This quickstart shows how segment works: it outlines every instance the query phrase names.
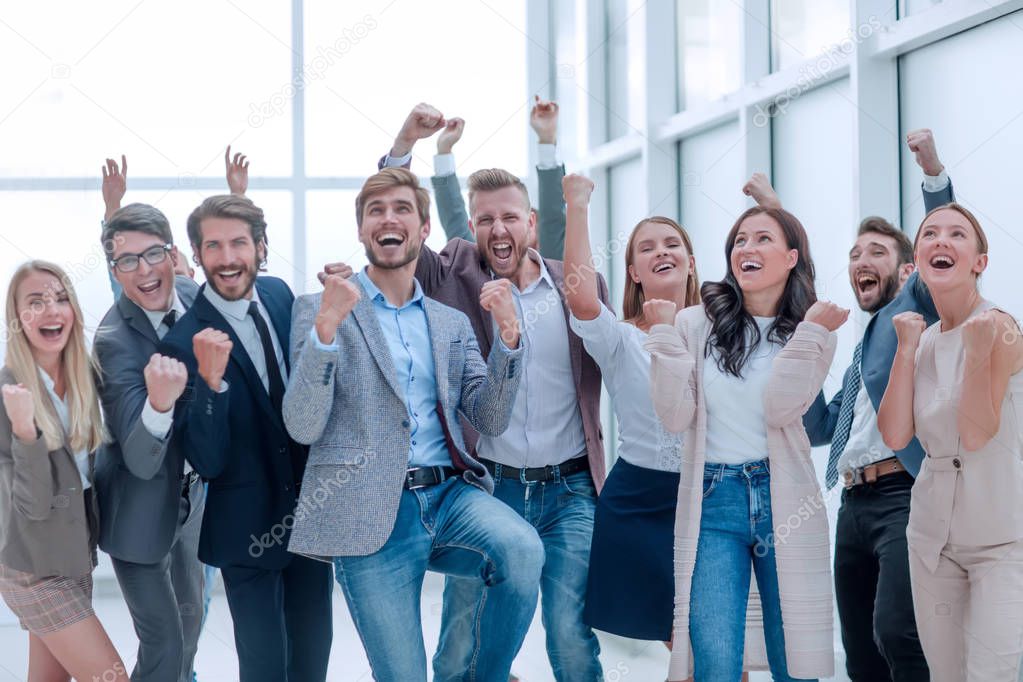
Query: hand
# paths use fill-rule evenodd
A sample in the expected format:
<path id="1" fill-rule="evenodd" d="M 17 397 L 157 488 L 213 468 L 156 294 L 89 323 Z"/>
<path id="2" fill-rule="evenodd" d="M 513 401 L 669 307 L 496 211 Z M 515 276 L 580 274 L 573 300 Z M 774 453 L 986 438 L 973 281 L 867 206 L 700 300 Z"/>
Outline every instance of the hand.
<path id="1" fill-rule="evenodd" d="M 593 181 L 582 175 L 573 173 L 565 176 L 562 182 L 564 199 L 568 206 L 588 206 L 594 187 Z"/>
<path id="2" fill-rule="evenodd" d="M 818 300 L 808 309 L 804 316 L 804 321 L 818 324 L 824 327 L 830 332 L 834 332 L 845 323 L 848 318 L 850 311 L 835 304 L 827 301 Z"/>
<path id="3" fill-rule="evenodd" d="M 907 144 L 909 148 L 915 155 L 916 161 L 926 175 L 931 176 L 938 176 L 944 168 L 938 156 L 932 130 L 924 128 L 911 131 L 907 134 Z"/>
<path id="4" fill-rule="evenodd" d="M 127 168 L 126 157 L 122 154 L 120 170 L 113 159 L 106 159 L 105 165 L 101 167 L 102 179 L 102 194 L 105 206 L 105 213 L 104 220 L 109 221 L 114 212 L 119 208 L 126 191 L 126 174 Z"/>
<path id="5" fill-rule="evenodd" d="M 511 281 L 507 279 L 500 279 L 485 282 L 481 290 L 480 305 L 486 311 L 490 312 L 497 324 L 500 331 L 501 339 L 508 348 L 513 349 L 518 347 L 520 334 L 518 316 L 513 294 Z"/>
<path id="6" fill-rule="evenodd" d="M 199 374 L 213 391 L 219 391 L 221 387 L 221 381 L 224 374 L 233 344 L 227 334 L 212 328 L 206 328 L 193 336 L 193 351 L 197 360 Z"/>
<path id="7" fill-rule="evenodd" d="M 16 385 L 9 384 L 2 386 L 2 396 L 4 407 L 12 427 L 12 431 L 16 437 L 25 442 L 34 442 L 37 437 L 36 428 L 34 420 L 34 406 L 31 392 L 20 383 Z"/>
<path id="8" fill-rule="evenodd" d="M 362 296 L 359 287 L 348 279 L 336 274 L 326 276 L 323 282 L 324 286 L 320 307 L 315 320 L 316 333 L 322 343 L 327 344 L 332 343 L 338 326 L 351 312 Z"/>
<path id="9" fill-rule="evenodd" d="M 559 108 L 557 102 L 541 100 L 538 95 L 535 95 L 535 103 L 530 112 L 530 125 L 537 135 L 540 144 L 555 144 L 556 140 Z"/>
<path id="10" fill-rule="evenodd" d="M 447 154 L 451 153 L 453 147 L 460 139 L 463 133 L 465 124 L 464 119 L 458 118 L 452 118 L 447 120 L 438 138 L 437 147 L 438 154 Z"/>
<path id="11" fill-rule="evenodd" d="M 165 413 L 172 409 L 176 401 L 184 392 L 188 377 L 187 370 L 184 364 L 175 359 L 158 354 L 153 354 L 143 371 L 150 405 L 158 412 Z"/>
<path id="12" fill-rule="evenodd" d="M 324 265 L 323 271 L 317 273 L 317 277 L 321 284 L 324 284 L 326 279 L 330 275 L 337 275 L 345 279 L 349 278 L 354 274 L 352 268 L 344 262 L 333 262 Z"/>
<path id="13" fill-rule="evenodd" d="M 425 103 L 420 103 L 410 112 L 396 138 L 393 146 L 389 154 L 392 158 L 402 157 L 411 152 L 417 140 L 427 138 L 445 126 L 445 119 L 439 110 Z"/>
<path id="14" fill-rule="evenodd" d="M 661 299 L 650 299 L 643 302 L 643 318 L 650 326 L 657 324 L 662 324 L 673 325 L 677 312 L 677 306 L 675 302 Z"/>
<path id="15" fill-rule="evenodd" d="M 919 344 L 920 338 L 926 327 L 926 322 L 921 314 L 913 311 L 905 311 L 894 316 L 892 320 L 897 336 L 899 348 L 906 350 L 915 351 Z"/>
<path id="16" fill-rule="evenodd" d="M 964 351 L 967 356 L 975 359 L 985 357 L 989 357 L 993 350 L 998 330 L 998 319 L 993 311 L 988 310 L 967 320 L 963 325 L 962 334 Z"/>
<path id="17" fill-rule="evenodd" d="M 744 185 L 742 190 L 744 194 L 753 198 L 759 206 L 766 208 L 782 208 L 781 202 L 766 175 L 758 172 L 753 174 L 749 181 Z"/>
<path id="18" fill-rule="evenodd" d="M 248 182 L 248 173 L 249 163 L 246 156 L 240 153 L 236 153 L 232 160 L 231 155 L 231 146 L 228 145 L 225 155 L 226 178 L 231 194 L 238 195 L 244 195 L 247 190 Z"/>

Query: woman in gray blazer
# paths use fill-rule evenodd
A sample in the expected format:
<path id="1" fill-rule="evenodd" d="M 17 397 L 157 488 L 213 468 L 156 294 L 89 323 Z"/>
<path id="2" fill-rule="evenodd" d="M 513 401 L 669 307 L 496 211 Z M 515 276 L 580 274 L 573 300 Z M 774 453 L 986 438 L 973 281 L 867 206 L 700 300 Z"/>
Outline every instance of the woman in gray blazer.
<path id="1" fill-rule="evenodd" d="M 0 412 L 0 595 L 29 633 L 29 680 L 127 680 L 126 669 L 91 607 L 92 571 L 95 565 L 99 518 L 91 484 L 94 456 L 104 437 L 97 391 L 83 333 L 83 318 L 70 281 L 60 266 L 42 261 L 30 261 L 17 268 L 6 293 L 7 351 L 0 378 L 3 408 Z"/>

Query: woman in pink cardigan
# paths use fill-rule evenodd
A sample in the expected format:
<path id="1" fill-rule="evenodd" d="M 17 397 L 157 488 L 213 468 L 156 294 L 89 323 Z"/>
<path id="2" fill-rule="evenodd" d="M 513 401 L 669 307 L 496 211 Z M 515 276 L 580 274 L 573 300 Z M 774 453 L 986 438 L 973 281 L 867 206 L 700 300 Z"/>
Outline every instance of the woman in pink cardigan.
<path id="1" fill-rule="evenodd" d="M 685 433 L 675 530 L 675 603 L 670 680 L 681 680 L 692 672 L 696 682 L 735 682 L 743 670 L 770 669 L 776 681 L 830 677 L 834 668 L 832 599 L 827 518 L 801 417 L 821 388 L 836 349 L 835 330 L 846 321 L 849 311 L 815 299 L 813 266 L 805 231 L 795 216 L 782 209 L 757 207 L 746 210 L 730 231 L 725 245 L 728 273 L 723 281 L 703 284 L 703 303 L 675 314 L 671 303 L 654 300 L 645 302 L 647 319 L 657 319 L 644 346 L 651 352 L 651 384 L 654 407 L 667 430 Z M 751 593 L 752 574 L 756 576 L 756 590 Z"/>

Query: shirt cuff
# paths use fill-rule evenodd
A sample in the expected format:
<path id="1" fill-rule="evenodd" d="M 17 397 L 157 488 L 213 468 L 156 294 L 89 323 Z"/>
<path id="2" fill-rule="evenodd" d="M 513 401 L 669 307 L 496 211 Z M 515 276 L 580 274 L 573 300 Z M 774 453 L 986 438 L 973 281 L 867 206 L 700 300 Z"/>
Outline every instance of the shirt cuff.
<path id="1" fill-rule="evenodd" d="M 557 148 L 556 144 L 550 144 L 540 143 L 538 146 L 538 157 L 537 168 L 546 170 L 556 168 L 560 165 L 557 160 Z"/>
<path id="2" fill-rule="evenodd" d="M 141 419 L 143 424 L 149 433 L 155 438 L 162 441 L 167 435 L 171 427 L 173 420 L 173 408 L 165 412 L 158 412 L 147 399 L 141 413 Z"/>
<path id="3" fill-rule="evenodd" d="M 435 176 L 441 176 L 454 175 L 456 172 L 455 160 L 452 152 L 444 154 L 438 154 L 434 156 L 433 163 Z"/>
<path id="4" fill-rule="evenodd" d="M 939 174 L 935 176 L 924 174 L 923 179 L 923 187 L 924 191 L 932 193 L 943 191 L 949 185 L 949 178 L 946 170 L 943 168 Z"/>
<path id="5" fill-rule="evenodd" d="M 393 157 L 389 155 L 385 156 L 383 166 L 386 167 L 401 167 L 409 163 L 412 158 L 412 151 L 402 157 Z"/>
<path id="6" fill-rule="evenodd" d="M 336 351 L 340 348 L 337 343 L 323 344 L 319 339 L 315 326 L 312 326 L 310 333 L 310 337 L 315 347 L 321 351 Z"/>

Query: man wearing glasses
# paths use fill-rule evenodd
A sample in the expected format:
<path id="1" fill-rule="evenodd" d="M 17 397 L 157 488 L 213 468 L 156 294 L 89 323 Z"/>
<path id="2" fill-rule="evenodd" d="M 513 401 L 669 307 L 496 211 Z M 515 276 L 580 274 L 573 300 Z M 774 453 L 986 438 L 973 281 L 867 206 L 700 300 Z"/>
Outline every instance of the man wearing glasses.
<path id="1" fill-rule="evenodd" d="M 182 362 L 157 354 L 157 344 L 192 303 L 199 288 L 190 278 L 174 274 L 180 260 L 166 216 L 153 206 L 135 203 L 116 210 L 106 221 L 102 236 L 112 277 L 123 292 L 105 315 L 95 337 L 94 346 L 101 373 L 101 396 L 105 419 L 111 438 L 97 456 L 95 478 L 101 518 L 99 546 L 110 555 L 140 643 L 132 680 L 190 682 L 202 618 L 203 569 L 197 555 L 205 497 L 203 483 L 178 449 L 169 446 L 174 404 L 186 388 L 187 372 Z"/>

